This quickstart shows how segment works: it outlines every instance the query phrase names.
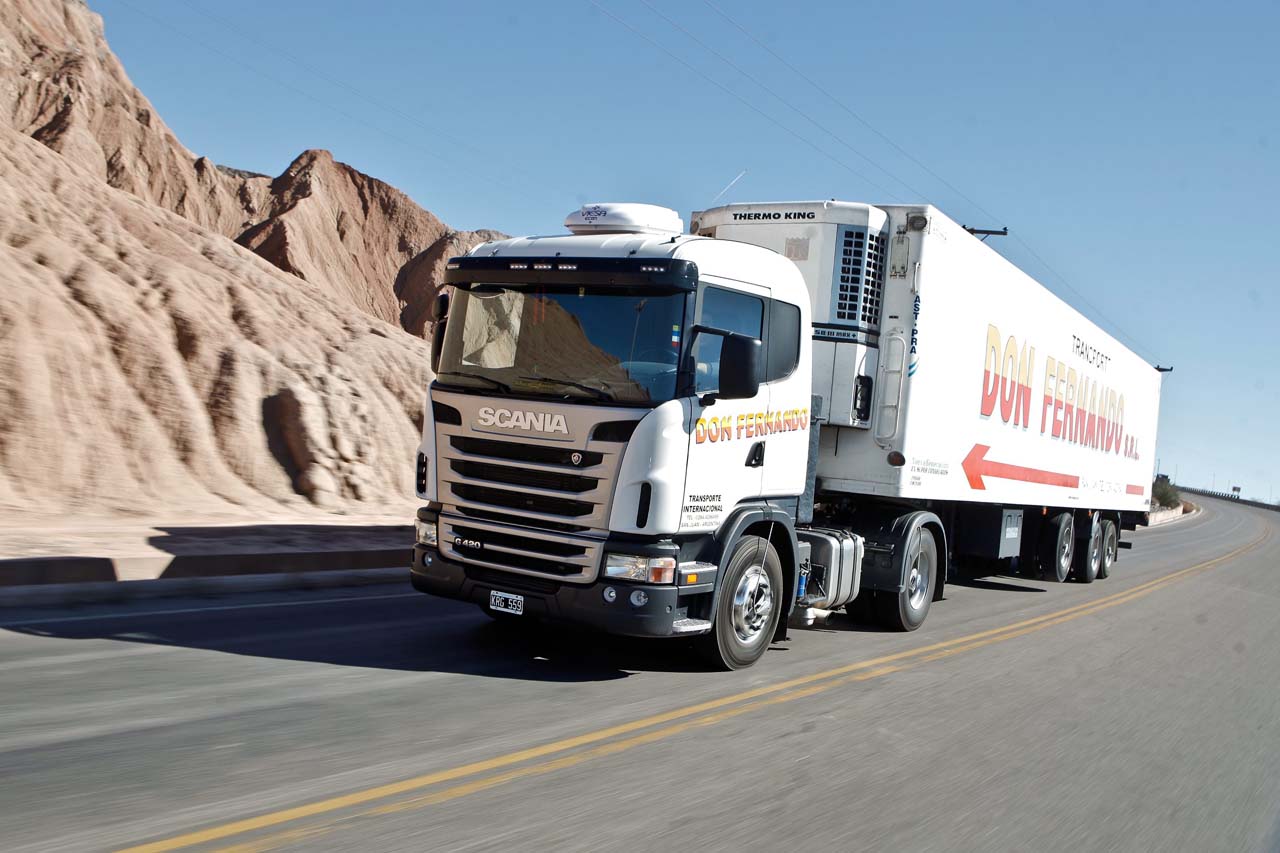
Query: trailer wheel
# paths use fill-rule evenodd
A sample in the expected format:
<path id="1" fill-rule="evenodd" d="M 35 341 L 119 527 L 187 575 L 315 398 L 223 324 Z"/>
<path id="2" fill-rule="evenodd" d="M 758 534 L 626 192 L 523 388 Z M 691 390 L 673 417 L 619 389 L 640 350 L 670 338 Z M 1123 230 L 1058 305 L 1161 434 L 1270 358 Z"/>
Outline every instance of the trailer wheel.
<path id="1" fill-rule="evenodd" d="M 1045 580 L 1065 583 L 1070 576 L 1075 545 L 1073 518 L 1071 512 L 1062 512 L 1052 518 L 1042 529 L 1040 544 L 1040 563 L 1042 576 Z"/>
<path id="2" fill-rule="evenodd" d="M 1110 520 L 1103 520 L 1102 525 L 1102 556 L 1097 575 L 1098 579 L 1105 579 L 1110 576 L 1111 568 L 1118 557 L 1118 531 L 1114 522 Z"/>
<path id="3" fill-rule="evenodd" d="M 1098 576 L 1102 560 L 1103 546 L 1102 527 L 1099 519 L 1095 514 L 1092 520 L 1088 538 L 1084 543 L 1084 547 L 1078 549 L 1074 555 L 1074 574 L 1077 580 L 1082 583 L 1092 583 Z"/>
<path id="4" fill-rule="evenodd" d="M 904 556 L 904 581 L 902 591 L 897 593 L 877 591 L 875 595 L 875 604 L 879 621 L 887 629 L 903 631 L 914 631 L 924 622 L 930 607 L 936 582 L 938 562 L 937 547 L 932 532 L 924 527 L 918 527 L 912 536 Z"/>
<path id="5" fill-rule="evenodd" d="M 783 584 L 781 562 L 774 547 L 764 538 L 756 536 L 743 536 L 733 550 L 721 580 L 721 589 L 711 632 L 696 638 L 700 653 L 715 667 L 730 670 L 742 669 L 755 663 L 763 654 L 772 640 L 782 609 Z"/>

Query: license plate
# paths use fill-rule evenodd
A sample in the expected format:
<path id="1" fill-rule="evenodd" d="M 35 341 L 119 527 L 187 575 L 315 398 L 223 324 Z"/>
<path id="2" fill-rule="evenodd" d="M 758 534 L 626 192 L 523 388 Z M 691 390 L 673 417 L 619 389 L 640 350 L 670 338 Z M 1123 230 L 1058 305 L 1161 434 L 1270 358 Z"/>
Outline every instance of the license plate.
<path id="1" fill-rule="evenodd" d="M 524 596 L 495 591 L 491 591 L 489 602 L 491 610 L 522 616 L 524 607 Z"/>

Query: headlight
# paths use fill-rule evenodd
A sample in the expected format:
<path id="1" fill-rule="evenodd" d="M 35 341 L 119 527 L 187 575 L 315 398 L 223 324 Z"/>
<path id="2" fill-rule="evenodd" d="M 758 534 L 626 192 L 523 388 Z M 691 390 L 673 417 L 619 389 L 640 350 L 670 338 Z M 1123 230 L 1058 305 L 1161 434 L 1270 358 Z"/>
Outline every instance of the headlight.
<path id="1" fill-rule="evenodd" d="M 438 546 L 438 525 L 436 520 L 426 521 L 418 519 L 415 522 L 415 527 L 416 541 L 420 544 L 431 546 Z"/>
<path id="2" fill-rule="evenodd" d="M 673 582 L 676 565 L 676 560 L 672 557 L 651 557 L 636 555 L 608 553 L 606 557 L 604 573 L 607 577 L 634 581 L 665 584 Z"/>

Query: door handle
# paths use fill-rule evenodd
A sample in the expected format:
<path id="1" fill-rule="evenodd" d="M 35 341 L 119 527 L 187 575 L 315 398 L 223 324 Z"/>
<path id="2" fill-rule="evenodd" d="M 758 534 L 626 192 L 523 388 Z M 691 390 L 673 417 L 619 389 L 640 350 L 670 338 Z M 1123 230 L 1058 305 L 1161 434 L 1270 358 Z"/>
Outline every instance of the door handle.
<path id="1" fill-rule="evenodd" d="M 750 449 L 746 461 L 746 467 L 756 468 L 760 467 L 764 464 L 765 452 L 765 441 L 757 441 Z"/>

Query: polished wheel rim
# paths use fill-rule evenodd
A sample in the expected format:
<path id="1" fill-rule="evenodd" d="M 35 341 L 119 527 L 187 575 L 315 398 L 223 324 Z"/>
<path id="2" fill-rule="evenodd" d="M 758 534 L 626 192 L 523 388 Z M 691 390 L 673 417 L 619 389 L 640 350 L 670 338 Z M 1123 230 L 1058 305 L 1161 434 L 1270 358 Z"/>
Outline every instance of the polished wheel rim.
<path id="1" fill-rule="evenodd" d="M 1095 574 L 1102 561 L 1103 548 L 1102 536 L 1098 535 L 1093 537 L 1090 550 L 1090 568 Z"/>
<path id="2" fill-rule="evenodd" d="M 1072 553 L 1072 543 L 1070 535 L 1062 537 L 1059 552 L 1059 564 L 1060 574 L 1064 574 L 1069 571 L 1071 565 Z"/>
<path id="3" fill-rule="evenodd" d="M 1117 541 L 1115 535 L 1108 535 L 1105 550 L 1105 558 L 1107 565 L 1112 564 L 1115 560 L 1117 552 Z"/>
<path id="4" fill-rule="evenodd" d="M 928 574 L 921 566 L 923 559 L 921 555 L 917 554 L 910 569 L 907 584 L 911 609 L 919 610 L 923 605 L 928 593 Z"/>
<path id="5" fill-rule="evenodd" d="M 768 623 L 774 604 L 774 592 L 767 573 L 761 565 L 756 565 L 749 567 L 740 580 L 734 593 L 733 606 L 733 622 L 736 635 L 744 643 L 750 643 L 756 640 Z"/>

